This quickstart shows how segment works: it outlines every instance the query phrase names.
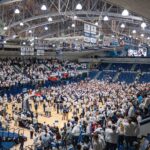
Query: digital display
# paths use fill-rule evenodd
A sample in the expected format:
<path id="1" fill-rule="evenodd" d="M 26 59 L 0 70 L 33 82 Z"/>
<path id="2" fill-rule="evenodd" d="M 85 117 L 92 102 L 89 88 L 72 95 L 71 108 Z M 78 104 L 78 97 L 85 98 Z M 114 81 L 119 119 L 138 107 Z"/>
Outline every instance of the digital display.
<path id="1" fill-rule="evenodd" d="M 147 55 L 147 48 L 143 48 L 141 47 L 139 48 L 138 49 L 138 50 L 129 49 L 128 52 L 128 56 L 133 57 L 146 57 Z"/>

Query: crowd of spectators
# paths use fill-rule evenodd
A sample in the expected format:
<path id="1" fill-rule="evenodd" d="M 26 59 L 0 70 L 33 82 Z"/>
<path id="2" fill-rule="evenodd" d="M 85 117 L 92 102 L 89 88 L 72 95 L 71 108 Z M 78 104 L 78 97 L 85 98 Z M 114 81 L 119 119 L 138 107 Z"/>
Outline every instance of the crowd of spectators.
<path id="1" fill-rule="evenodd" d="M 15 123 L 17 124 L 18 120 L 23 120 L 23 122 L 30 120 L 31 123 L 28 126 L 30 131 L 30 135 L 34 140 L 34 150 L 51 149 L 53 146 L 57 149 L 62 149 L 65 147 L 72 145 L 74 150 L 109 150 L 124 149 L 128 150 L 137 144 L 138 145 L 137 139 L 139 135 L 140 131 L 140 123 L 142 119 L 150 114 L 150 96 L 148 92 L 150 91 L 150 84 L 132 84 L 128 85 L 124 83 L 119 84 L 117 83 L 110 83 L 105 81 L 89 80 L 78 82 L 66 85 L 62 85 L 55 87 L 51 87 L 47 89 L 43 89 L 39 92 L 38 96 L 35 96 L 36 91 L 30 91 L 28 95 L 29 99 L 29 105 L 34 103 L 34 109 L 37 111 L 32 115 L 32 120 L 28 117 L 27 113 L 19 113 L 24 110 L 22 110 L 22 103 L 23 97 L 20 95 L 15 96 L 11 96 L 10 100 L 13 105 L 13 118 Z M 43 111 L 47 117 L 51 117 L 51 110 L 54 109 L 56 110 L 58 114 L 62 115 L 62 120 L 68 121 L 65 123 L 63 128 L 58 128 L 56 121 L 53 127 L 46 123 L 38 125 L 38 108 L 39 104 L 43 106 Z M 0 111 L 4 113 L 8 100 L 6 95 L 3 97 L 1 97 L 2 106 Z M 7 119 L 1 124 L 7 125 Z M 9 116 L 6 112 L 6 118 L 9 118 Z M 71 113 L 72 117 L 68 118 Z M 19 102 L 20 106 L 15 102 Z"/>
<path id="2" fill-rule="evenodd" d="M 64 73 L 67 74 L 72 75 L 72 76 L 78 73 L 76 71 L 81 65 L 77 63 L 71 63 L 67 61 L 60 61 L 56 59 L 43 60 L 37 59 L 21 59 L 17 58 L 15 59 L 1 59 L 0 62 L 0 88 L 8 88 L 12 86 L 30 83 L 31 82 L 36 82 L 40 80 L 43 81 L 47 81 L 50 76 L 54 76 L 60 78 L 62 78 Z"/>

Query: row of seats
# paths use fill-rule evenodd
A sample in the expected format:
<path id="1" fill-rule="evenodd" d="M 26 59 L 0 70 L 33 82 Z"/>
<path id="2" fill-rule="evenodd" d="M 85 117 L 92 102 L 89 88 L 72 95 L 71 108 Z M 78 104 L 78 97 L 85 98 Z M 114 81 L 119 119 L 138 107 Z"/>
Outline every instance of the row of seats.
<path id="1" fill-rule="evenodd" d="M 109 70 L 116 70 L 123 69 L 125 71 L 130 71 L 132 69 L 133 65 L 133 64 L 128 63 L 130 64 L 122 63 L 114 63 L 110 64 Z M 134 71 L 149 72 L 150 70 L 150 64 L 135 64 L 135 68 L 133 68 L 133 72 Z M 99 70 L 103 71 L 101 70 L 105 70 L 108 69 L 109 63 L 102 63 L 101 65 L 100 63 Z"/>
<path id="2" fill-rule="evenodd" d="M 116 71 L 109 71 L 105 70 L 107 71 L 102 71 L 98 77 L 98 80 L 109 80 L 109 81 L 113 79 L 116 73 Z"/>
<path id="3" fill-rule="evenodd" d="M 122 72 L 119 76 L 117 80 L 117 81 L 121 82 L 132 83 L 135 81 L 137 74 L 138 73 L 132 72 Z"/>
<path id="4" fill-rule="evenodd" d="M 137 64 L 133 66 L 133 64 L 117 63 L 110 64 L 108 63 L 101 63 L 99 67 L 99 72 L 95 71 L 91 71 L 89 74 L 89 77 L 92 79 L 96 77 L 97 77 L 98 80 L 103 80 L 114 81 L 115 78 L 115 82 L 119 82 L 132 83 L 136 81 L 140 83 L 146 83 L 150 82 L 150 64 Z M 99 76 L 96 76 L 97 75 Z"/>

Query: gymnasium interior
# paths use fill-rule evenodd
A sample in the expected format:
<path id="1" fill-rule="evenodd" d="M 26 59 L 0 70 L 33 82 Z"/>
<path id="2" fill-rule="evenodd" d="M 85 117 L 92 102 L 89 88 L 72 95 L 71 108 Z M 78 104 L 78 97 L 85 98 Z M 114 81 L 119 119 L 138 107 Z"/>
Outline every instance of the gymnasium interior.
<path id="1" fill-rule="evenodd" d="M 0 0 L 0 150 L 150 150 L 150 0 Z"/>

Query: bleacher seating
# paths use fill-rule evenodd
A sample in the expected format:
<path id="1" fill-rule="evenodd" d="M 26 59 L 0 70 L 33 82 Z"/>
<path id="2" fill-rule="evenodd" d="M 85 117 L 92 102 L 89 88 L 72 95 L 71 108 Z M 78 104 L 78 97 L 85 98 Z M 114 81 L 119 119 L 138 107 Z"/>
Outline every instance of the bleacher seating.
<path id="1" fill-rule="evenodd" d="M 121 82 L 132 83 L 135 81 L 137 73 L 133 72 L 122 72 L 119 76 L 117 81 Z"/>
<path id="2" fill-rule="evenodd" d="M 110 64 L 106 63 L 103 63 L 99 65 L 99 70 L 105 70 L 108 66 Z"/>
<path id="3" fill-rule="evenodd" d="M 132 83 L 136 80 L 140 83 L 146 83 L 150 82 L 150 64 L 137 64 L 136 63 L 135 68 L 132 69 L 136 72 L 131 72 L 131 70 L 133 66 L 133 64 L 119 63 L 113 63 L 111 64 L 107 63 L 103 63 L 99 65 L 99 70 L 102 71 L 98 77 L 97 79 L 100 80 L 104 80 L 108 79 L 110 80 L 108 81 L 113 81 L 109 79 L 112 79 L 113 79 L 118 72 L 118 79 L 116 79 L 117 83 L 118 81 L 121 82 Z M 136 78 L 139 73 L 138 71 L 141 71 L 142 75 L 138 78 Z M 109 69 L 108 71 L 108 67 L 109 65 Z M 120 75 L 119 73 L 120 71 Z M 92 79 L 92 76 L 91 77 Z"/>
<path id="4" fill-rule="evenodd" d="M 102 71 L 98 77 L 98 80 L 109 80 L 109 81 L 113 79 L 116 73 L 116 71 L 114 71 L 104 70 L 106 71 Z"/>
<path id="5" fill-rule="evenodd" d="M 94 70 L 96 71 L 90 71 L 89 74 L 90 79 L 93 79 L 96 75 L 98 72 L 99 71 Z"/>
<path id="6" fill-rule="evenodd" d="M 135 68 L 135 71 L 139 71 L 140 70 L 142 72 L 150 72 L 150 64 L 137 64 Z"/>
<path id="7" fill-rule="evenodd" d="M 132 64 L 118 63 L 115 63 L 111 64 L 111 65 L 109 69 L 112 70 L 117 70 L 122 69 L 126 71 L 130 71 L 132 67 Z"/>
<path id="8" fill-rule="evenodd" d="M 146 83 L 150 82 L 150 73 L 145 73 L 142 75 L 141 76 L 139 80 L 140 83 Z"/>

